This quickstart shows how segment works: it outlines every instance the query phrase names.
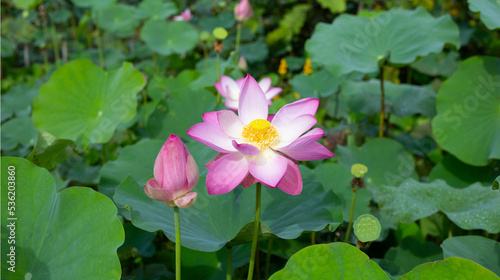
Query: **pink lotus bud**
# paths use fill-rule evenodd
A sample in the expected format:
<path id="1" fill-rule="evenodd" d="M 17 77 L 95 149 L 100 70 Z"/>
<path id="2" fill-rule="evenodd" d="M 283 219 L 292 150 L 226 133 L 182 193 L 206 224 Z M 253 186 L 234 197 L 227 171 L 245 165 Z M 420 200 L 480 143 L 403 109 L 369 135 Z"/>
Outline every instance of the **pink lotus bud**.
<path id="1" fill-rule="evenodd" d="M 173 20 L 176 21 L 190 21 L 192 19 L 192 15 L 190 9 L 188 8 L 186 8 L 180 15 L 176 16 L 173 17 Z"/>
<path id="2" fill-rule="evenodd" d="M 246 72 L 248 69 L 248 65 L 246 59 L 242 56 L 241 55 L 238 62 L 238 66 L 241 70 Z"/>
<path id="3" fill-rule="evenodd" d="M 249 3 L 249 0 L 242 0 L 235 6 L 234 11 L 235 19 L 241 22 L 245 21 L 253 15 L 253 10 Z"/>
<path id="4" fill-rule="evenodd" d="M 144 187 L 146 194 L 153 199 L 165 202 L 168 206 L 173 207 L 177 206 L 182 208 L 186 208 L 193 205 L 197 196 L 197 192 L 189 192 L 195 187 L 198 182 L 199 176 L 199 171 L 195 161 L 185 145 L 179 137 L 175 135 L 170 135 L 157 156 L 154 166 L 154 178 L 149 179 L 147 183 Z"/>

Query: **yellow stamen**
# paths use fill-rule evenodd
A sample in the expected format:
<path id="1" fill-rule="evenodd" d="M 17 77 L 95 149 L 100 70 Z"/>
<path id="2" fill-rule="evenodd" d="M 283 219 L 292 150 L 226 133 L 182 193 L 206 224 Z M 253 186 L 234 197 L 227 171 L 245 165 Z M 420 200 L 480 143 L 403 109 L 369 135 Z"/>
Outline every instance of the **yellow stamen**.
<path id="1" fill-rule="evenodd" d="M 268 121 L 263 119 L 254 120 L 243 128 L 242 136 L 246 143 L 253 145 L 260 149 L 261 151 L 272 145 L 276 143 L 279 138 L 277 129 Z"/>

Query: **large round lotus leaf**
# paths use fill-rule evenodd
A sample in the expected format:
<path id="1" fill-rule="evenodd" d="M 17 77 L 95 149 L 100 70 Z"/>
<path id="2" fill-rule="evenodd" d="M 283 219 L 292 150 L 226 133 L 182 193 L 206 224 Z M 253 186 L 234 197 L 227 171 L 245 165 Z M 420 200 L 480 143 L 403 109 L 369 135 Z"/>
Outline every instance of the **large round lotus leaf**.
<path id="1" fill-rule="evenodd" d="M 389 55 L 388 61 L 394 64 L 408 64 L 414 62 L 418 56 L 424 56 L 432 52 L 439 53 L 447 42 L 456 47 L 460 47 L 459 30 L 449 15 L 436 18 L 432 17 L 424 8 L 419 7 L 412 11 L 400 9 L 392 9 L 373 18 L 368 18 L 344 14 L 340 15 L 332 24 L 319 23 L 316 27 L 313 35 L 306 45 L 306 50 L 310 55 L 313 62 L 323 65 L 334 74 L 342 74 L 356 71 L 364 73 L 378 72 L 378 61 Z"/>
<path id="2" fill-rule="evenodd" d="M 55 187 L 54 179 L 46 169 L 39 167 L 24 159 L 18 158 L 3 157 L 1 161 L 2 165 L 2 205 L 6 209 L 2 213 L 2 254 L 4 262 L 2 264 L 2 276 L 11 279 L 120 279 L 121 273 L 120 263 L 116 251 L 125 238 L 122 225 L 116 217 L 117 209 L 111 200 L 89 188 L 77 187 L 72 187 L 57 193 Z M 12 196 L 8 191 L 9 174 L 7 169 L 11 166 L 15 167 L 15 210 L 11 212 L 7 211 L 7 206 Z M 15 247 L 15 273 L 8 271 L 7 255 L 11 253 L 11 246 Z M 15 224 L 15 243 L 8 243 L 8 237 L 12 235 L 10 224 Z M 8 220 L 8 218 L 17 218 L 17 220 Z"/>
<path id="3" fill-rule="evenodd" d="M 137 15 L 142 19 L 146 18 L 164 20 L 177 13 L 177 5 L 173 2 L 165 2 L 161 0 L 146 0 L 141 2 L 138 6 Z"/>
<path id="4" fill-rule="evenodd" d="M 382 269 L 364 253 L 355 247 L 345 243 L 337 242 L 335 243 L 325 244 L 310 246 L 299 251 L 290 258 L 284 268 L 271 276 L 270 280 L 284 280 L 293 279 L 297 280 L 322 279 L 339 279 L 388 280 L 390 279 Z"/>
<path id="5" fill-rule="evenodd" d="M 500 10 L 500 2 L 497 0 L 468 0 L 469 4 L 469 9 L 474 12 L 480 12 L 481 21 L 485 24 L 487 28 L 492 30 L 495 29 L 500 28 L 500 16 L 499 18 Z"/>
<path id="6" fill-rule="evenodd" d="M 450 257 L 461 257 L 475 262 L 490 270 L 500 277 L 500 243 L 494 240 L 479 236 L 459 236 L 457 237 L 452 237 L 447 239 L 440 245 L 443 250 L 443 255 L 445 258 Z"/>
<path id="7" fill-rule="evenodd" d="M 492 280 L 496 280 L 500 279 L 499 277 L 489 270 L 474 262 L 469 260 L 455 257 L 450 257 L 445 259 L 445 260 L 422 264 L 416 267 L 408 273 L 397 279 L 400 280 L 419 280 L 423 279 L 432 280 L 467 280 L 471 279 Z"/>
<path id="8" fill-rule="evenodd" d="M 147 180 L 153 177 L 154 162 L 163 144 L 167 138 L 160 140 L 156 140 L 144 139 L 135 144 L 123 148 L 115 161 L 109 161 L 102 167 L 99 185 L 99 191 L 109 197 L 112 197 L 116 188 L 126 177 L 130 175 L 132 179 L 142 186 L 146 184 Z M 201 143 L 193 141 L 186 145 L 188 149 L 194 158 L 198 166 L 200 172 L 200 176 L 205 176 L 207 173 L 206 164 L 217 155 L 216 151 L 209 149 Z M 139 166 L 137 162 L 141 163 Z"/>
<path id="9" fill-rule="evenodd" d="M 388 112 L 400 117 L 407 117 L 416 114 L 421 114 L 432 118 L 436 113 L 435 109 L 436 95 L 433 91 L 427 88 L 413 85 L 395 84 L 388 81 L 384 81 L 385 100 L 385 104 L 388 108 Z M 345 98 L 348 105 L 353 112 L 367 114 L 371 115 L 379 113 L 381 107 L 380 103 L 381 97 L 380 80 L 371 80 L 367 82 L 361 82 L 349 81 L 342 85 L 342 94 Z"/>
<path id="10" fill-rule="evenodd" d="M 118 0 L 71 0 L 76 6 L 86 8 L 98 9 L 109 6 L 115 3 Z"/>
<path id="11" fill-rule="evenodd" d="M 49 81 L 41 87 L 39 96 L 33 102 L 33 118 L 36 128 L 50 133 L 56 137 L 73 140 L 79 144 L 86 145 L 90 143 L 105 143 L 111 138 L 117 126 L 128 121 L 136 115 L 136 94 L 144 87 L 145 82 L 141 73 L 133 68 L 131 63 L 126 62 L 118 69 L 107 73 L 87 60 L 75 60 L 57 69 L 52 75 Z"/>
<path id="12" fill-rule="evenodd" d="M 318 166 L 311 171 L 317 176 L 318 181 L 322 184 L 325 190 L 332 190 L 341 198 L 343 207 L 343 217 L 344 221 L 349 221 L 351 204 L 353 193 L 351 183 L 353 176 L 347 168 L 341 165 L 332 163 L 325 163 Z M 370 192 L 366 188 L 361 190 L 357 190 L 353 217 L 359 217 L 360 215 L 370 213 L 370 208 L 369 206 L 371 198 Z"/>
<path id="13" fill-rule="evenodd" d="M 200 181 L 193 191 L 198 193 L 197 199 L 193 207 L 180 210 L 181 236 L 182 246 L 195 250 L 211 252 L 218 250 L 237 236 L 241 229 L 254 220 L 255 198 L 255 186 L 244 189 L 240 187 L 226 194 L 209 196 L 205 186 L 205 177 L 200 177 Z M 342 218 L 340 199 L 332 192 L 325 192 L 319 183 L 305 183 L 302 193 L 297 196 L 291 196 L 278 189 L 263 187 L 262 191 L 261 212 L 261 223 L 265 224 L 278 238 L 291 239 L 296 238 L 305 231 L 318 231 L 330 224 L 334 229 L 339 225 Z M 170 240 L 175 240 L 174 219 L 173 208 L 160 201 L 153 200 L 145 194 L 143 186 L 136 183 L 131 177 L 127 177 L 116 190 L 114 200 L 118 205 L 130 210 L 132 223 L 136 226 L 147 231 L 163 230 Z"/>
<path id="14" fill-rule="evenodd" d="M 407 178 L 416 176 L 414 169 L 414 160 L 411 154 L 405 150 L 403 146 L 398 142 L 394 140 L 386 138 L 376 138 L 367 141 L 362 147 L 348 146 L 349 147 L 338 146 L 336 156 L 340 159 L 339 164 L 350 170 L 351 166 L 359 163 L 368 167 L 368 174 L 362 179 L 370 185 L 375 184 L 380 185 L 384 184 L 391 185 L 398 185 Z"/>
<path id="15" fill-rule="evenodd" d="M 22 116 L 20 117 L 14 118 L 2 124 L 1 143 L 2 144 L 1 149 L 5 151 L 12 150 L 20 144 L 26 146 L 33 144 L 35 141 L 36 131 L 32 119 L 28 116 Z"/>
<path id="16" fill-rule="evenodd" d="M 118 36 L 123 38 L 132 36 L 135 32 L 135 29 L 140 23 L 139 19 L 135 16 L 137 11 L 135 7 L 123 4 L 113 4 L 98 10 L 94 10 L 97 25 L 101 28 Z"/>
<path id="17" fill-rule="evenodd" d="M 340 77 L 331 75 L 328 71 L 324 70 L 319 70 L 321 71 L 316 71 L 309 75 L 300 74 L 293 77 L 289 82 L 293 87 L 293 91 L 299 94 L 301 98 L 314 97 L 316 98 L 329 96 L 335 93 L 338 89 L 340 85 Z"/>
<path id="18" fill-rule="evenodd" d="M 484 185 L 488 185 L 494 179 L 496 174 L 493 169 L 487 166 L 483 167 L 472 166 L 464 163 L 459 160 L 452 155 L 449 154 L 445 156 L 443 160 L 432 169 L 428 177 L 428 182 L 431 182 L 437 179 L 445 180 L 448 185 L 457 188 L 464 188 L 476 182 L 479 182 Z"/>
<path id="19" fill-rule="evenodd" d="M 432 123 L 434 134 L 438 143 L 445 149 L 462 161 L 470 165 L 481 166 L 487 165 L 487 160 L 491 158 L 500 159 L 500 58 L 475 56 L 463 61 L 455 73 L 447 80 L 442 85 L 437 96 L 437 114 Z"/>
<path id="20" fill-rule="evenodd" d="M 466 188 L 458 189 L 449 186 L 442 180 L 437 180 L 430 183 L 420 183 L 411 178 L 403 182 L 399 187 L 389 186 L 376 186 L 371 189 L 374 195 L 375 200 L 379 203 L 382 213 L 393 218 L 398 222 L 409 223 L 413 222 L 419 219 L 427 217 L 439 211 L 444 213 L 458 226 L 464 229 L 483 229 L 491 233 L 496 233 L 500 232 L 500 211 L 497 210 L 500 203 L 500 192 L 494 191 L 489 187 L 482 186 L 478 183 L 472 185 Z"/>
<path id="21" fill-rule="evenodd" d="M 198 33 L 190 23 L 185 21 L 178 21 L 168 22 L 164 20 L 148 20 L 142 28 L 140 35 L 141 39 L 144 40 L 149 48 L 158 53 L 164 55 L 169 55 L 173 53 L 178 53 L 178 54 L 192 50 L 196 45 L 198 41 Z"/>

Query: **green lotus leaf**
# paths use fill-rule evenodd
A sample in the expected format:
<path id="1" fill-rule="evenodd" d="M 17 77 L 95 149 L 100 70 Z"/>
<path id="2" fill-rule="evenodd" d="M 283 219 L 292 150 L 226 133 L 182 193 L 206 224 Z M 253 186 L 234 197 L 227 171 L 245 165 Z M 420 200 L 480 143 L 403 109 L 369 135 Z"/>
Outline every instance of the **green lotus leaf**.
<path id="1" fill-rule="evenodd" d="M 312 170 L 318 180 L 326 190 L 332 190 L 341 198 L 343 207 L 343 221 L 349 221 L 351 204 L 353 193 L 351 183 L 353 177 L 348 168 L 340 164 L 328 163 L 324 163 Z M 366 189 L 357 190 L 353 216 L 357 217 L 363 214 L 370 213 L 370 208 L 369 206 L 371 198 L 370 192 Z"/>
<path id="2" fill-rule="evenodd" d="M 459 257 L 473 261 L 494 272 L 498 276 L 500 276 L 500 243 L 494 240 L 478 236 L 459 236 L 446 239 L 441 245 L 443 251 L 443 255 L 445 258 L 452 257 Z"/>
<path id="3" fill-rule="evenodd" d="M 382 213 L 388 216 L 395 218 L 398 222 L 409 223 L 427 217 L 439 211 L 445 213 L 452 222 L 464 229 L 483 229 L 491 233 L 496 233 L 500 232 L 500 213 L 497 206 L 500 205 L 500 193 L 492 190 L 477 183 L 462 189 L 458 189 L 448 186 L 444 180 L 436 180 L 430 183 L 420 183 L 411 178 L 403 182 L 399 187 L 387 186 L 377 186 L 371 189 L 374 195 L 375 200 L 379 203 Z"/>
<path id="4" fill-rule="evenodd" d="M 500 28 L 500 19 L 498 15 L 500 14 L 500 3 L 496 0 L 468 0 L 469 5 L 469 9 L 474 12 L 479 12 L 480 14 L 481 21 L 485 24 L 488 29 L 492 30 Z"/>
<path id="5" fill-rule="evenodd" d="M 383 270 L 363 252 L 351 245 L 339 242 L 334 243 L 315 245 L 304 248 L 292 256 L 288 261 L 285 267 L 271 276 L 270 280 L 291 279 L 299 280 L 320 279 L 346 279 L 389 280 L 389 278 Z"/>
<path id="6" fill-rule="evenodd" d="M 301 98 L 314 97 L 316 98 L 329 96 L 335 93 L 338 89 L 340 85 L 340 79 L 336 76 L 331 75 L 328 71 L 324 70 L 316 71 L 309 75 L 300 74 L 293 77 L 289 82 L 293 86 L 293 90 L 299 94 Z"/>
<path id="7" fill-rule="evenodd" d="M 262 62 L 267 58 L 269 53 L 268 46 L 268 45 L 261 40 L 259 40 L 254 42 L 243 44 L 240 45 L 240 55 L 244 57 L 248 63 L 253 63 Z"/>
<path id="8" fill-rule="evenodd" d="M 146 0 L 141 2 L 138 6 L 137 15 L 142 19 L 148 18 L 153 19 L 164 20 L 177 13 L 177 5 L 173 2 L 164 2 L 161 0 Z"/>
<path id="9" fill-rule="evenodd" d="M 2 157 L 2 187 L 2 205 L 7 209 L 8 202 L 15 200 L 15 210 L 2 211 L 2 245 L 2 257 L 12 253 L 10 248 L 14 247 L 16 262 L 14 274 L 7 269 L 11 266 L 5 260 L 2 264 L 2 276 L 11 279 L 121 279 L 121 269 L 116 250 L 123 243 L 124 233 L 122 225 L 116 217 L 117 209 L 111 200 L 89 188 L 79 187 L 72 187 L 57 193 L 55 187 L 54 179 L 46 169 L 39 167 L 24 159 L 18 158 Z M 14 195 L 9 193 L 7 187 L 11 177 L 15 177 L 15 199 L 8 199 Z M 8 237 L 13 229 L 7 225 L 15 224 L 15 242 L 8 246 Z M 15 175 L 9 174 L 11 165 L 14 169 Z M 8 220 L 8 218 L 17 218 L 17 220 Z"/>
<path id="10" fill-rule="evenodd" d="M 131 63 L 126 62 L 117 70 L 106 72 L 87 60 L 75 60 L 57 69 L 52 75 L 49 81 L 41 87 L 39 96 L 34 100 L 32 117 L 36 128 L 50 133 L 58 138 L 72 140 L 81 145 L 85 146 L 91 143 L 104 143 L 109 141 L 118 125 L 127 122 L 135 116 L 137 103 L 136 94 L 144 87 L 145 82 L 141 73 L 133 68 Z"/>
<path id="11" fill-rule="evenodd" d="M 26 10 L 31 9 L 40 3 L 44 1 L 42 0 L 14 0 L 12 1 L 15 7 L 22 10 Z"/>
<path id="12" fill-rule="evenodd" d="M 113 5 L 118 0 L 71 0 L 76 6 L 84 8 L 100 9 L 106 7 Z"/>
<path id="13" fill-rule="evenodd" d="M 152 257 L 155 252 L 155 247 L 153 243 L 154 238 L 156 234 L 142 230 L 134 226 L 130 223 L 124 223 L 125 239 L 123 245 L 117 250 L 119 251 L 127 249 L 135 248 L 139 254 L 145 257 Z"/>
<path id="14" fill-rule="evenodd" d="M 376 138 L 367 141 L 362 147 L 348 146 L 349 147 L 338 146 L 336 155 L 339 159 L 339 164 L 343 166 L 349 170 L 353 164 L 361 163 L 368 167 L 369 172 L 363 179 L 368 186 L 375 185 L 398 185 L 407 178 L 416 176 L 414 169 L 414 160 L 411 154 L 407 152 L 401 144 L 394 140 L 386 138 Z"/>
<path id="15" fill-rule="evenodd" d="M 438 179 L 444 180 L 450 186 L 457 188 L 464 188 L 474 183 L 479 182 L 483 185 L 489 185 L 494 178 L 496 174 L 489 166 L 482 167 L 472 166 L 462 162 L 452 155 L 449 154 L 444 157 L 444 159 L 432 169 L 428 177 L 428 183 Z"/>
<path id="16" fill-rule="evenodd" d="M 458 52 L 454 51 L 450 51 L 449 53 L 432 53 L 418 60 L 411 64 L 411 68 L 415 69 L 421 72 L 431 76 L 436 76 L 441 75 L 447 77 L 451 76 L 454 71 L 456 70 L 460 63 L 459 60 L 459 56 Z"/>
<path id="17" fill-rule="evenodd" d="M 474 56 L 462 62 L 457 70 L 441 87 L 437 96 L 437 115 L 432 122 L 433 132 L 438 143 L 444 149 L 448 151 L 465 163 L 476 166 L 486 166 L 489 158 L 500 159 L 500 58 Z"/>
<path id="18" fill-rule="evenodd" d="M 21 18 L 14 18 L 9 17 L 2 19 L 1 26 L 1 32 L 2 36 L 6 38 L 8 41 L 12 41 L 19 44 L 26 44 L 30 42 L 33 38 L 37 30 L 36 27 L 31 24 L 27 19 Z M 4 43 L 2 40 L 2 46 Z"/>
<path id="19" fill-rule="evenodd" d="M 410 238 L 403 239 L 398 247 L 392 247 L 385 253 L 384 259 L 389 261 L 399 266 L 402 270 L 403 274 L 412 270 L 416 266 L 428 262 L 435 261 L 443 259 L 443 254 L 439 246 L 432 242 L 423 242 L 423 243 L 412 237 L 408 237 Z"/>
<path id="20" fill-rule="evenodd" d="M 149 48 L 158 53 L 164 55 L 169 55 L 173 53 L 178 53 L 178 54 L 192 50 L 196 45 L 198 41 L 198 33 L 190 23 L 185 21 L 177 21 L 169 22 L 162 20 L 148 20 L 144 25 L 141 30 L 140 36 L 142 40 L 144 40 Z"/>
<path id="21" fill-rule="evenodd" d="M 227 11 L 228 12 L 221 12 L 214 16 L 210 16 L 202 17 L 200 19 L 199 26 L 201 30 L 207 32 L 211 34 L 214 29 L 218 27 L 222 27 L 226 29 L 234 28 L 235 23 L 235 19 L 234 14 L 231 10 L 231 12 Z"/>
<path id="22" fill-rule="evenodd" d="M 333 0 L 316 0 L 323 8 L 327 8 L 333 13 L 340 13 L 345 11 L 347 7 L 346 6 L 346 1 L 344 0 L 337 1 Z"/>
<path id="23" fill-rule="evenodd" d="M 397 279 L 400 280 L 421 280 L 419 279 L 438 280 L 478 279 L 485 280 L 498 280 L 500 278 L 492 272 L 478 264 L 472 261 L 465 259 L 454 257 L 445 258 L 445 260 L 422 264 L 416 267 L 411 271 Z"/>
<path id="24" fill-rule="evenodd" d="M 394 84 L 388 81 L 384 81 L 385 99 L 385 104 L 388 108 L 389 112 L 399 117 L 406 117 L 417 114 L 422 114 L 429 117 L 433 117 L 436 113 L 435 111 L 436 95 L 432 90 L 424 87 L 412 85 L 399 84 Z M 348 81 L 342 87 L 342 94 L 345 98 L 348 105 L 353 112 L 372 115 L 380 112 L 380 107 L 381 93 L 379 80 L 371 80 L 367 82 L 362 82 Z"/>
<path id="25" fill-rule="evenodd" d="M 97 10 L 94 10 L 95 18 L 97 25 L 104 30 L 114 34 L 119 37 L 124 38 L 133 36 L 135 32 L 135 28 L 139 26 L 140 22 L 136 15 L 137 9 L 133 6 L 128 5 L 124 4 L 113 4 Z"/>
<path id="26" fill-rule="evenodd" d="M 39 131 L 36 137 L 36 141 L 35 145 L 33 149 L 26 159 L 41 167 L 45 168 L 49 170 L 55 168 L 57 164 L 62 162 L 71 156 L 74 152 L 74 143 L 72 140 L 62 139 L 58 139 L 49 133 L 43 131 Z"/>
<path id="27" fill-rule="evenodd" d="M 180 210 L 181 232 L 181 238 L 182 246 L 195 250 L 210 252 L 218 250 L 230 241 L 234 239 L 243 228 L 254 220 L 255 198 L 255 187 L 250 187 L 245 189 L 239 187 L 229 193 L 222 195 L 208 195 L 205 185 L 205 177 L 200 177 L 200 181 L 193 191 L 198 193 L 197 199 L 193 207 Z M 261 210 L 261 221 L 279 238 L 290 239 L 297 238 L 303 231 L 317 231 L 323 229 L 328 225 L 335 229 L 342 219 L 340 199 L 332 192 L 325 193 L 320 184 L 316 183 L 305 183 L 302 193 L 297 196 L 291 196 L 277 189 L 264 187 L 262 191 Z M 147 231 L 163 230 L 170 240 L 175 240 L 174 231 L 174 220 L 173 209 L 162 202 L 153 200 L 145 194 L 143 186 L 136 183 L 131 177 L 127 177 L 120 185 L 115 192 L 114 199 L 117 205 L 130 209 L 132 223 L 136 226 Z"/>
<path id="28" fill-rule="evenodd" d="M 420 56 L 425 56 L 431 53 L 438 53 L 442 51 L 444 45 L 448 43 L 458 48 L 460 44 L 459 31 L 457 26 L 448 15 L 437 18 L 432 17 L 424 8 L 419 7 L 412 11 L 395 8 L 372 18 L 369 18 L 343 14 L 336 18 L 332 24 L 319 23 L 316 27 L 313 36 L 306 42 L 306 51 L 310 54 L 312 62 L 323 65 L 334 75 L 348 73 L 356 71 L 364 73 L 370 73 L 377 72 L 379 67 L 379 61 L 386 59 L 391 63 L 399 65 L 412 63 Z"/>
<path id="29" fill-rule="evenodd" d="M 1 149 L 5 151 L 11 150 L 15 148 L 20 144 L 24 146 L 32 145 L 35 142 L 36 132 L 33 122 L 29 116 L 23 116 L 14 118 L 2 124 L 1 142 L 2 144 Z"/>
<path id="30" fill-rule="evenodd" d="M 201 116 L 204 113 L 214 110 L 217 102 L 216 98 L 210 91 L 203 89 L 196 90 L 189 88 L 178 90 L 172 93 L 166 101 L 167 108 L 164 106 L 159 107 L 151 116 L 146 127 L 146 130 L 151 137 L 157 139 L 167 139 L 170 134 L 175 134 L 184 139 L 189 139 L 186 132 L 191 126 L 202 121 Z"/>

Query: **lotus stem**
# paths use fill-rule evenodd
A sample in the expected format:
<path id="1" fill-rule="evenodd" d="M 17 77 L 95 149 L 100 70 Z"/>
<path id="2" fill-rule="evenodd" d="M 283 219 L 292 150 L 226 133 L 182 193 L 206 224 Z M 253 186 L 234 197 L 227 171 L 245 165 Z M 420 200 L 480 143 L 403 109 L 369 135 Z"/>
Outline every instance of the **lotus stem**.
<path id="1" fill-rule="evenodd" d="M 356 196 L 356 190 L 357 189 L 353 188 L 353 194 L 350 211 L 350 215 L 349 222 L 346 234 L 345 242 L 348 243 L 349 243 L 349 239 L 353 222 L 353 218 L 354 208 Z"/>
<path id="2" fill-rule="evenodd" d="M 260 213 L 261 191 L 261 183 L 257 183 L 256 188 L 256 203 L 255 216 L 254 227 L 252 244 L 248 275 L 247 280 L 252 280 L 253 278 L 253 274 L 255 266 L 256 252 L 257 247 L 258 237 L 260 222 Z"/>
<path id="3" fill-rule="evenodd" d="M 266 257 L 265 274 L 265 275 L 264 279 L 268 279 L 268 277 L 270 269 L 270 262 L 272 251 L 273 239 L 270 239 L 268 245 Z"/>
<path id="4" fill-rule="evenodd" d="M 232 256 L 232 247 L 228 246 L 226 248 L 227 257 L 226 270 L 226 280 L 231 280 L 232 276 Z"/>
<path id="5" fill-rule="evenodd" d="M 175 233 L 175 237 L 176 241 L 175 242 L 175 268 L 176 280 L 180 280 L 181 278 L 181 239 L 180 224 L 179 211 L 179 207 L 175 206 L 177 207 L 174 207 L 174 213 Z"/>

